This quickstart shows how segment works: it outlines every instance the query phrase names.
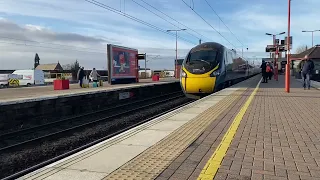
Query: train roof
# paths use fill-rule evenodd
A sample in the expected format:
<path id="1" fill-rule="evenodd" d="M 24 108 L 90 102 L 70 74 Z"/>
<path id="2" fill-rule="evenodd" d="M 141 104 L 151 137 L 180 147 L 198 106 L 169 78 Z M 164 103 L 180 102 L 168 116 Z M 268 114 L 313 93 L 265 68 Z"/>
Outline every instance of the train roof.
<path id="1" fill-rule="evenodd" d="M 224 46 L 218 43 L 214 42 L 207 42 L 200 44 L 192 48 L 191 51 L 192 52 L 198 51 L 202 49 L 208 49 L 206 50 L 211 49 L 219 49 L 223 47 L 224 47 Z"/>
<path id="2" fill-rule="evenodd" d="M 225 48 L 229 51 L 232 51 L 238 55 L 236 51 L 233 49 L 229 49 L 223 45 L 219 43 L 215 42 L 206 42 L 201 44 L 200 44 L 196 46 L 191 49 L 191 52 L 193 52 L 197 51 L 201 49 L 216 49 Z M 239 58 L 243 59 L 244 60 L 246 59 L 244 58 L 239 56 Z"/>
<path id="3" fill-rule="evenodd" d="M 215 42 L 206 42 L 201 44 L 200 44 L 192 48 L 192 49 L 205 48 L 220 48 L 224 46 L 219 43 Z"/>

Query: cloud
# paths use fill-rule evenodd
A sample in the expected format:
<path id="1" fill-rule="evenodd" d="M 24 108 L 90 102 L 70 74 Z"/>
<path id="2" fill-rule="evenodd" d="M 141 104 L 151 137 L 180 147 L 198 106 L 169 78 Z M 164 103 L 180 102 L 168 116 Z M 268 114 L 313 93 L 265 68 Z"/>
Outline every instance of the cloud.
<path id="1" fill-rule="evenodd" d="M 83 66 L 90 68 L 95 67 L 99 69 L 106 68 L 106 44 L 110 43 L 139 49 L 140 52 L 149 54 L 151 59 L 147 66 L 154 68 L 163 68 L 172 69 L 175 56 L 175 33 L 169 35 L 160 31 L 169 29 L 186 28 L 188 29 L 177 34 L 185 39 L 178 40 L 178 53 L 180 58 L 184 58 L 188 50 L 197 44 L 200 37 L 204 41 L 217 41 L 228 47 L 233 48 L 231 44 L 235 45 L 240 55 L 242 47 L 247 57 L 259 57 L 268 56 L 264 51 L 266 45 L 272 43 L 272 38 L 264 35 L 266 32 L 273 33 L 287 31 L 287 2 L 250 0 L 244 1 L 230 0 L 209 2 L 230 29 L 225 26 L 203 0 L 194 2 L 193 8 L 213 26 L 211 27 L 199 17 L 187 6 L 182 1 L 156 0 L 144 0 L 147 4 L 141 0 L 122 0 L 118 1 L 108 0 L 97 0 L 115 9 L 155 26 L 161 30 L 156 30 L 133 20 L 88 3 L 83 0 L 70 0 L 66 1 L 60 0 L 53 1 L 31 0 L 20 0 L 18 5 L 15 1 L 2 1 L 0 8 L 0 47 L 0 67 L 11 68 L 30 68 L 33 63 L 33 59 L 36 52 L 40 55 L 41 63 L 50 63 L 59 61 L 63 64 L 70 63 L 78 59 Z M 314 0 L 307 0 L 303 2 L 292 1 L 292 32 L 294 44 L 294 48 L 302 44 L 311 44 L 311 35 L 307 33 L 300 33 L 303 28 L 307 30 L 316 28 L 314 25 L 319 23 L 319 14 L 315 7 L 320 7 L 320 1 Z M 320 33 L 315 33 L 315 42 L 319 41 Z M 228 41 L 221 37 L 214 29 L 223 35 Z M 249 52 L 245 51 L 245 47 L 249 47 Z M 31 41 L 44 42 L 46 43 L 37 43 Z M 28 41 L 22 41 L 16 39 L 24 39 Z M 185 1 L 191 6 L 190 1 Z M 150 9 L 152 13 L 144 8 Z M 155 9 L 148 5 L 153 5 Z M 153 59 L 157 55 L 161 56 Z"/>
<path id="2" fill-rule="evenodd" d="M 229 21 L 232 21 L 234 25 L 236 21 L 242 23 L 239 23 L 240 28 L 239 29 L 241 34 L 244 34 L 243 30 L 247 31 L 246 39 L 253 39 L 255 42 L 269 40 L 268 44 L 272 43 L 272 37 L 266 36 L 263 34 L 268 33 L 276 34 L 284 31 L 287 32 L 288 30 L 288 6 L 287 1 L 278 1 L 273 0 L 269 1 L 259 1 L 256 3 L 240 10 L 235 13 L 235 14 L 228 17 Z M 318 18 L 320 14 L 315 8 L 320 6 L 320 1 L 314 0 L 307 0 L 303 1 L 291 1 L 291 36 L 293 36 L 293 49 L 303 44 L 311 45 L 311 34 L 304 33 L 300 32 L 305 29 L 309 30 L 318 29 L 315 25 L 320 23 L 320 19 Z M 284 35 L 278 38 L 284 39 Z M 316 35 L 316 36 L 320 36 L 320 34 Z M 317 37 L 315 40 L 319 40 Z"/>
<path id="3" fill-rule="evenodd" d="M 0 47 L 1 45 L 0 67 L 8 69 L 15 69 L 32 68 L 33 60 L 35 53 L 39 54 L 42 64 L 47 63 L 59 62 L 63 64 L 73 63 L 77 59 L 81 64 L 87 68 L 97 67 L 99 69 L 106 69 L 106 45 L 108 44 L 129 45 L 129 47 L 146 47 L 138 49 L 141 52 L 146 52 L 151 55 L 153 54 L 162 56 L 154 60 L 151 58 L 150 62 L 161 68 L 165 68 L 169 69 L 173 66 L 173 62 L 175 51 L 167 46 L 162 46 L 163 43 L 175 43 L 173 42 L 160 41 L 155 37 L 139 36 L 145 38 L 144 41 L 138 38 L 126 36 L 117 40 L 103 36 L 88 36 L 72 33 L 61 33 L 52 31 L 44 27 L 28 24 L 24 26 L 20 26 L 12 22 L 2 18 L 0 21 L 1 30 L 0 28 Z M 187 49 L 179 50 L 180 53 L 186 54 Z M 149 48 L 151 43 L 159 48 Z M 112 33 L 107 36 L 119 36 Z M 90 27 L 85 31 L 90 32 Z M 160 59 L 162 63 L 157 63 Z"/>

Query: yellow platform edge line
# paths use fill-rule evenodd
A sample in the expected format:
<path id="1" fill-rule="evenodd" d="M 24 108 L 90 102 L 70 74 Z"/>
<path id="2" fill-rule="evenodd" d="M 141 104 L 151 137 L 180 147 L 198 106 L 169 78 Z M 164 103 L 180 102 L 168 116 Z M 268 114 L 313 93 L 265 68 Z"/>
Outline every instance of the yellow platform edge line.
<path id="1" fill-rule="evenodd" d="M 239 126 L 241 121 L 253 99 L 258 90 L 261 83 L 262 78 L 258 83 L 253 92 L 252 92 L 250 96 L 242 107 L 239 112 L 234 119 L 228 130 L 225 134 L 222 140 L 215 151 L 206 164 L 202 170 L 198 178 L 198 180 L 213 180 L 217 172 L 221 165 L 221 163 L 223 159 L 226 154 L 228 149 Z"/>

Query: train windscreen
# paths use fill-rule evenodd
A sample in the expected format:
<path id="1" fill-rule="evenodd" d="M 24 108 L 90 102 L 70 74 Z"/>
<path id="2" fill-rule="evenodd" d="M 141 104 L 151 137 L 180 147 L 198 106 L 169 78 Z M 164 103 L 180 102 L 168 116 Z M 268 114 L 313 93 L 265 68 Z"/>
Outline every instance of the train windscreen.
<path id="1" fill-rule="evenodd" d="M 213 49 L 208 49 L 210 50 L 204 49 L 206 50 L 197 50 L 191 51 L 187 60 L 190 63 L 197 61 L 200 61 L 211 64 L 211 65 L 216 64 L 217 58 L 217 50 Z"/>
<path id="2" fill-rule="evenodd" d="M 208 49 L 204 50 L 195 50 L 190 52 L 186 60 L 186 68 L 191 72 L 196 74 L 200 74 L 205 73 L 209 71 L 213 68 L 217 66 L 219 62 L 217 59 L 218 54 L 217 50 L 211 50 L 213 49 L 207 50 Z"/>

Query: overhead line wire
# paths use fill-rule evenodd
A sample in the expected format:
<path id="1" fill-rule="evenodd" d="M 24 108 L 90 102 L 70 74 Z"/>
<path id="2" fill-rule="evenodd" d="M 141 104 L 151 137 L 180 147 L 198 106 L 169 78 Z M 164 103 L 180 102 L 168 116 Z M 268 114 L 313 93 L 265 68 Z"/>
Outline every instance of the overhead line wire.
<path id="1" fill-rule="evenodd" d="M 134 0 L 132 0 L 132 1 L 141 7 L 147 10 L 160 18 L 174 26 L 178 28 L 180 28 L 180 27 L 164 18 L 160 16 L 144 6 Z M 200 38 L 192 34 L 187 31 L 185 32 L 192 36 L 198 39 L 200 39 Z"/>
<path id="2" fill-rule="evenodd" d="M 185 4 L 187 6 L 196 14 L 205 22 L 215 31 L 222 37 L 231 45 L 236 49 L 236 46 L 233 44 L 226 38 L 218 31 L 209 23 L 198 13 L 193 9 L 183 0 L 182 0 Z"/>
<path id="3" fill-rule="evenodd" d="M 135 17 L 125 13 L 123 13 L 116 9 L 102 3 L 94 0 L 83 0 L 89 3 L 93 4 L 100 7 L 113 12 L 123 16 L 140 23 L 150 27 L 164 33 L 168 34 L 172 36 L 176 36 L 173 34 L 168 32 L 167 31 L 160 28 Z M 188 40 L 180 36 L 177 36 L 179 38 L 183 40 L 192 44 L 196 44 L 195 43 Z"/>
<path id="4" fill-rule="evenodd" d="M 144 0 L 139 0 L 141 1 L 148 5 L 154 9 L 158 11 L 169 18 L 181 25 L 185 27 L 189 30 L 193 31 L 194 32 L 200 36 L 205 38 L 207 39 L 211 39 L 203 35 L 191 28 L 187 26 L 182 23 L 181 23 L 175 19 L 163 12 L 149 3 Z M 196 37 L 199 39 L 201 38 Z"/>
<path id="5" fill-rule="evenodd" d="M 205 0 L 206 2 L 212 10 L 218 17 L 220 20 L 224 25 L 235 37 L 238 41 L 239 43 L 240 41 L 240 45 L 241 43 L 244 47 L 244 45 L 238 38 L 229 28 L 224 22 L 221 18 L 209 3 L 207 0 Z"/>

